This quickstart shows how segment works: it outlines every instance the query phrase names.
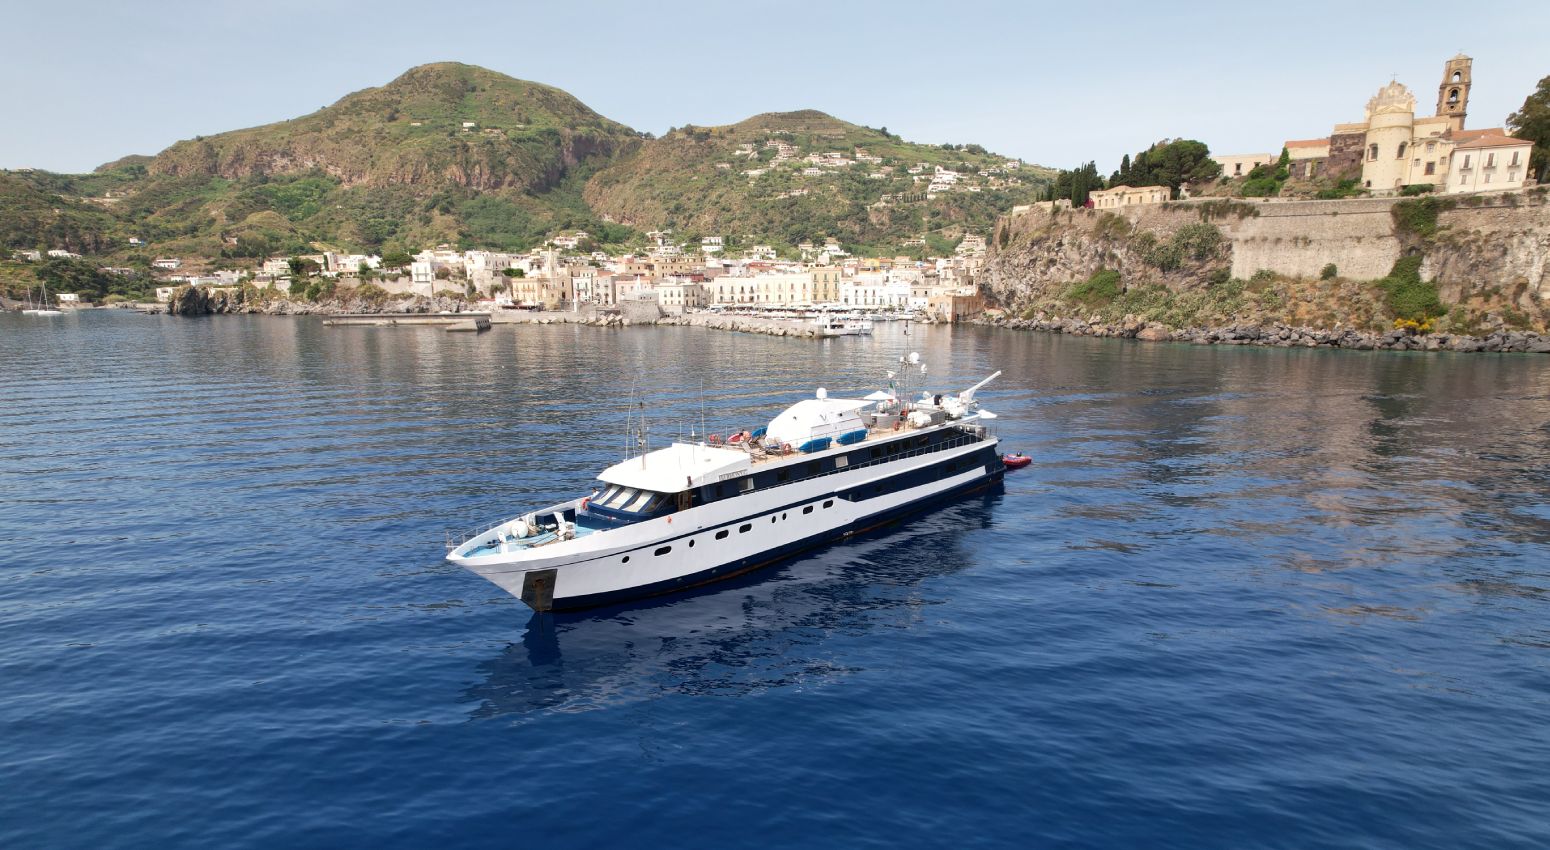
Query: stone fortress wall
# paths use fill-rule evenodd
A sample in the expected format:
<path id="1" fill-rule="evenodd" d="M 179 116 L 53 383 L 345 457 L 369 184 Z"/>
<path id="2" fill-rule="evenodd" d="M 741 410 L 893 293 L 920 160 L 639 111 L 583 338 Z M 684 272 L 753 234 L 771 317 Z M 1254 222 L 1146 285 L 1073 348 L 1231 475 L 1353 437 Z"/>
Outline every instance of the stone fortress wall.
<path id="1" fill-rule="evenodd" d="M 1293 278 L 1316 279 L 1327 264 L 1334 263 L 1342 279 L 1373 280 L 1388 276 L 1396 260 L 1417 247 L 1396 232 L 1392 212 L 1397 197 L 1321 201 L 1236 201 L 1229 212 L 1211 219 L 1229 241 L 1231 277 L 1247 279 L 1262 269 Z M 1121 242 L 1103 238 L 1103 216 L 1119 216 L 1129 222 L 1134 232 L 1150 231 L 1163 241 L 1179 228 L 1201 220 L 1201 206 L 1213 201 L 1183 201 L 1106 211 L 1033 209 L 1003 220 L 997 229 L 1006 228 L 1007 248 L 992 247 L 990 285 L 993 295 L 1004 302 L 1016 287 L 1037 290 L 1083 280 L 1100 268 L 1117 269 L 1128 280 L 1157 280 L 1179 289 L 1204 282 L 1172 278 L 1142 264 Z M 1423 278 L 1438 281 L 1443 299 L 1453 301 L 1468 291 L 1497 287 L 1512 291 L 1513 299 L 1550 298 L 1550 205 L 1541 189 L 1480 196 L 1474 207 L 1463 202 L 1439 215 L 1439 234 L 1424 247 Z M 1258 214 L 1236 214 L 1250 208 Z"/>

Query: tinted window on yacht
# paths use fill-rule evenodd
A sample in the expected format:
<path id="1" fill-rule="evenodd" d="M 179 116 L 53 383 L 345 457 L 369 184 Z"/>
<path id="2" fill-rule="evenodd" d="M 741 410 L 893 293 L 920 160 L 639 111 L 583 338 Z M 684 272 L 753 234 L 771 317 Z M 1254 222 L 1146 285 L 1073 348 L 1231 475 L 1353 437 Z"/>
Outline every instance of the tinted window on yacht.
<path id="1" fill-rule="evenodd" d="M 670 546 L 664 546 L 655 550 L 654 555 L 657 556 L 662 556 L 667 554 L 671 551 L 672 547 Z"/>
<path id="2" fill-rule="evenodd" d="M 730 531 L 723 529 L 725 530 L 718 531 L 715 536 L 715 539 L 720 540 L 725 539 L 729 535 Z"/>
<path id="3" fill-rule="evenodd" d="M 842 469 L 847 467 L 849 462 L 847 456 L 838 456 L 834 458 L 834 465 L 835 469 Z"/>
<path id="4" fill-rule="evenodd" d="M 814 510 L 814 506 L 810 505 L 804 507 L 802 512 L 804 515 L 811 514 Z"/>
<path id="5" fill-rule="evenodd" d="M 739 529 L 739 533 L 745 533 L 749 532 L 752 528 L 752 524 L 743 524 Z"/>

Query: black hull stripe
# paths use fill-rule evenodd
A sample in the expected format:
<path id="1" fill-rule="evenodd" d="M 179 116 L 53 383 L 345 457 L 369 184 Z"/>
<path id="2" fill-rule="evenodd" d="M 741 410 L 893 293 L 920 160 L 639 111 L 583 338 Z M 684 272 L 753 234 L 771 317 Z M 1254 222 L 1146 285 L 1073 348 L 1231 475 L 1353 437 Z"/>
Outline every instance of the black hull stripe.
<path id="1" fill-rule="evenodd" d="M 1002 479 L 1004 472 L 1004 468 L 992 470 L 978 478 L 948 490 L 922 497 L 885 513 L 862 518 L 848 525 L 829 530 L 752 556 L 709 569 L 668 580 L 615 591 L 556 599 L 551 610 L 555 612 L 571 612 L 674 593 L 728 579 L 783 561 L 808 550 L 886 526 L 945 502 L 952 501 L 989 487 Z"/>

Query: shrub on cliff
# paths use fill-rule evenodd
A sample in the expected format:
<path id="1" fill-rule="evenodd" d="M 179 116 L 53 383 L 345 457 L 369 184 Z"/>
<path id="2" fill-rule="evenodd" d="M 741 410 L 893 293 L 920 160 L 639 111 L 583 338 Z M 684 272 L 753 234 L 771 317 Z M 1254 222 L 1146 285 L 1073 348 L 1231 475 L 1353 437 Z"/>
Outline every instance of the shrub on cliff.
<path id="1" fill-rule="evenodd" d="M 1317 192 L 1315 197 L 1320 200 L 1331 200 L 1349 198 L 1364 194 L 1367 190 L 1360 185 L 1357 179 L 1346 179 L 1338 182 L 1335 187 L 1323 189 Z"/>
<path id="2" fill-rule="evenodd" d="M 1321 269 L 1320 276 L 1320 280 L 1331 280 L 1338 276 L 1338 269 L 1335 263 L 1328 263 Z"/>
<path id="3" fill-rule="evenodd" d="M 353 291 L 354 297 L 359 301 L 379 307 L 387 301 L 390 296 L 386 290 L 379 286 L 364 282 Z"/>
<path id="4" fill-rule="evenodd" d="M 1203 221 L 1185 225 L 1177 230 L 1166 243 L 1159 242 L 1149 230 L 1138 237 L 1134 246 L 1145 262 L 1165 272 L 1175 270 L 1181 266 L 1185 259 L 1203 261 L 1212 257 L 1217 253 L 1223 241 L 1222 232 L 1214 225 Z"/>
<path id="5" fill-rule="evenodd" d="M 1427 239 L 1435 235 L 1438 228 L 1438 218 L 1441 211 L 1453 209 L 1457 203 L 1451 199 L 1434 197 L 1424 197 L 1396 202 L 1391 209 L 1396 232 L 1403 234 L 1408 234 Z"/>
<path id="6" fill-rule="evenodd" d="M 1384 291 L 1386 308 L 1395 319 L 1424 324 L 1428 320 L 1445 315 L 1447 311 L 1441 300 L 1435 283 L 1422 281 L 1419 273 L 1423 258 L 1418 255 L 1403 257 L 1395 262 L 1389 276 L 1377 281 L 1378 286 Z"/>
<path id="7" fill-rule="evenodd" d="M 1121 216 L 1106 211 L 1100 215 L 1093 229 L 1094 236 L 1101 238 L 1122 239 L 1132 233 L 1132 226 L 1128 220 Z"/>
<path id="8" fill-rule="evenodd" d="M 1089 305 L 1105 304 L 1119 296 L 1122 290 L 1119 271 L 1100 269 L 1090 276 L 1088 280 L 1074 285 L 1066 293 L 1067 299 Z"/>
<path id="9" fill-rule="evenodd" d="M 1185 225 L 1175 232 L 1172 241 L 1179 246 L 1181 251 L 1194 260 L 1201 261 L 1209 258 L 1215 254 L 1223 242 L 1223 235 L 1215 225 L 1203 222 Z"/>
<path id="10" fill-rule="evenodd" d="M 1278 195 L 1281 185 L 1271 177 L 1247 178 L 1241 188 L 1241 192 L 1244 197 L 1270 197 Z"/>
<path id="11" fill-rule="evenodd" d="M 1258 217 L 1261 213 L 1255 205 L 1228 199 L 1216 199 L 1202 202 L 1196 207 L 1203 222 L 1208 222 L 1218 218 L 1226 218 L 1233 215 L 1240 220 L 1247 217 Z"/>

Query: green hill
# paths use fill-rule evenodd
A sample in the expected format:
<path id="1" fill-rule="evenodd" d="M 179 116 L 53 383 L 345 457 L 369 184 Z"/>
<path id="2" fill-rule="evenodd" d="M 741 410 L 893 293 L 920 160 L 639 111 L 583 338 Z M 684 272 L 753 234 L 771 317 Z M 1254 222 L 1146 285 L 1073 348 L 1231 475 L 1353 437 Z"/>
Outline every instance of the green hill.
<path id="1" fill-rule="evenodd" d="M 987 232 L 1011 206 L 1033 200 L 1053 172 L 1037 167 L 1004 170 L 1006 160 L 976 145 L 948 146 L 913 144 L 885 131 L 847 123 L 818 111 L 761 114 L 729 126 L 681 128 L 638 146 L 595 175 L 587 184 L 584 197 L 595 212 L 641 229 L 673 228 L 682 235 L 710 234 L 741 235 L 790 244 L 828 236 L 868 252 L 891 253 L 911 237 L 938 230 Z M 937 166 L 963 174 L 965 185 L 927 200 L 924 196 Z M 829 166 L 807 161 L 808 155 L 835 154 L 848 164 Z M 924 164 L 918 175 L 908 170 Z"/>
<path id="2" fill-rule="evenodd" d="M 330 106 L 296 119 L 179 142 L 153 157 L 131 155 L 77 176 L 35 171 L 0 172 L 0 248 L 68 248 L 113 265 L 145 268 L 153 256 L 170 255 L 244 268 L 271 254 L 319 250 L 380 251 L 442 244 L 522 251 L 560 229 L 583 228 L 616 245 L 637 241 L 646 229 L 672 228 L 685 237 L 702 233 L 783 244 L 835 236 L 857 251 L 894 252 L 906 238 L 933 231 L 950 235 L 965 227 L 988 233 L 997 214 L 1032 197 L 1048 171 L 1031 168 L 980 177 L 1005 161 L 977 147 L 913 145 L 889 134 L 810 111 L 760 115 L 730 127 L 683 128 L 656 140 L 608 119 L 559 89 L 457 63 L 439 63 L 413 68 L 386 85 L 349 94 Z M 981 191 L 955 191 L 924 201 L 925 180 L 937 165 L 965 172 Z M 802 155 L 833 152 L 853 161 L 817 177 L 802 175 Z M 776 144 L 789 145 L 792 159 L 778 158 Z M 923 176 L 905 173 L 918 162 L 928 164 Z M 763 168 L 753 180 L 741 172 Z"/>
<path id="3" fill-rule="evenodd" d="M 287 121 L 176 143 L 146 165 L 151 175 L 224 177 L 229 180 L 317 172 L 344 187 L 405 185 L 460 187 L 483 191 L 511 188 L 535 192 L 554 188 L 570 169 L 593 158 L 606 158 L 637 136 L 631 129 L 605 118 L 560 89 L 515 79 L 484 69 L 453 62 L 415 67 L 387 85 L 353 93 L 312 114 Z"/>
<path id="4" fill-rule="evenodd" d="M 239 263 L 279 252 L 298 252 L 324 247 L 368 251 L 446 243 L 517 250 L 537 244 L 554 228 L 602 226 L 580 200 L 580 187 L 595 168 L 640 142 L 640 134 L 601 116 L 564 91 L 459 63 L 417 66 L 385 86 L 353 93 L 314 113 L 296 119 L 176 143 L 154 157 L 129 156 L 84 175 L 60 175 L 33 171 L 4 173 L 11 191 L 31 191 L 10 222 L 0 219 L 0 239 L 6 247 L 50 247 L 48 217 L 37 213 L 53 197 L 103 212 L 94 240 L 74 240 L 94 254 L 173 254 Z M 145 242 L 143 249 L 128 248 L 129 235 Z"/>

